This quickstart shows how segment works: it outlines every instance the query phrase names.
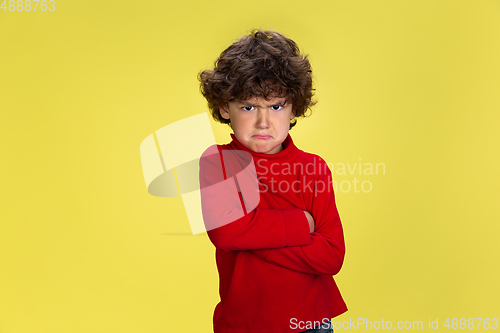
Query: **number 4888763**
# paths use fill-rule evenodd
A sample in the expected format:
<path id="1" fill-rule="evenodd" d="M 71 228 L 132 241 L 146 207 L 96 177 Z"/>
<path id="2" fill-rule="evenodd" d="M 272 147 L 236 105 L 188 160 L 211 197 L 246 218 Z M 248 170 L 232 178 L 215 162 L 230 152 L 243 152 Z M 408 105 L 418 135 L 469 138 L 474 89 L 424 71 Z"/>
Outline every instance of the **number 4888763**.
<path id="1" fill-rule="evenodd" d="M 443 325 L 445 327 L 455 329 L 478 329 L 481 327 L 485 329 L 498 329 L 499 327 L 497 318 L 452 318 L 450 323 L 450 318 L 447 318 Z M 477 327 L 476 325 L 477 322 Z"/>
<path id="2" fill-rule="evenodd" d="M 47 11 L 45 10 L 54 11 L 55 9 L 55 1 L 51 0 L 47 1 L 47 0 L 8 0 L 10 1 L 5 0 L 1 3 L 0 9 L 12 11 L 31 11 L 31 10 L 35 11 L 38 9 L 42 11 Z"/>

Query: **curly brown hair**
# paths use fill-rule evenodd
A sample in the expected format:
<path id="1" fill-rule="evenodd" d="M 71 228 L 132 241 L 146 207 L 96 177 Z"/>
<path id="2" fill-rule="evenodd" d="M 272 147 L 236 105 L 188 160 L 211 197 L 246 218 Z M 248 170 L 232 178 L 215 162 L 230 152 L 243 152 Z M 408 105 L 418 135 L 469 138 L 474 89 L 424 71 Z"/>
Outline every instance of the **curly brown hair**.
<path id="1" fill-rule="evenodd" d="M 271 30 L 253 29 L 250 34 L 242 37 L 224 50 L 214 63 L 214 70 L 202 70 L 197 76 L 200 83 L 200 91 L 207 101 L 211 114 L 216 121 L 231 125 L 229 119 L 223 119 L 219 112 L 219 107 L 232 100 L 247 100 L 253 97 L 263 97 L 267 100 L 273 97 L 286 97 L 288 102 L 292 102 L 292 107 L 295 117 L 290 123 L 290 129 L 295 126 L 297 117 L 305 117 L 307 110 L 318 102 L 312 100 L 314 93 L 312 86 L 312 71 L 307 55 L 301 55 L 298 46 L 294 41 L 275 31 Z"/>

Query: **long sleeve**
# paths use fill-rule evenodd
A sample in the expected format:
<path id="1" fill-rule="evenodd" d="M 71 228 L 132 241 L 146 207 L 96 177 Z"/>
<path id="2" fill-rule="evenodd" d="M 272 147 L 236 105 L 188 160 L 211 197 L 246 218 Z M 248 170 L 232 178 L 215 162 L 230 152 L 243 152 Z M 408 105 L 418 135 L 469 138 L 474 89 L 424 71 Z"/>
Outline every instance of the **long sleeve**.
<path id="1" fill-rule="evenodd" d="M 331 172 L 326 166 L 327 173 L 318 176 L 316 180 L 312 201 L 312 207 L 310 212 L 315 220 L 316 227 L 314 232 L 311 234 L 312 242 L 307 245 L 294 246 L 277 249 L 253 250 L 252 253 L 271 263 L 304 273 L 334 275 L 340 271 L 343 263 L 345 252 L 344 236 L 339 214 L 336 207 L 333 189 Z M 322 159 L 320 163 L 325 163 Z"/>
<path id="2" fill-rule="evenodd" d="M 212 146 L 204 154 L 200 160 L 200 181 L 202 212 L 208 236 L 216 248 L 227 251 L 278 248 L 290 246 L 305 245 L 311 243 L 311 236 L 307 219 L 303 211 L 298 208 L 285 210 L 277 209 L 263 209 L 258 207 L 255 201 L 259 202 L 259 193 L 251 190 L 253 186 L 242 184 L 242 182 L 249 183 L 249 172 L 245 172 L 245 165 L 231 168 L 234 161 L 228 161 L 226 157 L 222 158 L 222 154 Z M 256 208 L 248 212 L 246 208 L 251 202 Z M 234 181 L 237 173 L 233 170 L 240 171 L 238 181 Z M 247 176 L 246 182 L 242 176 L 242 174 Z M 256 178 L 254 183 L 258 184 Z"/>
<path id="3" fill-rule="evenodd" d="M 348 310 L 332 275 L 340 270 L 344 254 L 344 243 L 342 230 L 332 191 L 331 174 L 327 175 L 317 165 L 328 166 L 319 156 L 297 149 L 289 134 L 283 143 L 283 150 L 275 154 L 266 154 L 254 152 L 243 145 L 231 134 L 232 140 L 229 144 L 216 146 L 214 150 L 205 152 L 200 160 L 199 177 L 203 219 L 209 238 L 215 246 L 216 265 L 219 275 L 219 289 L 220 301 L 214 309 L 214 332 L 233 332 L 239 327 L 244 327 L 247 332 L 289 332 L 296 331 L 289 325 L 292 314 L 298 321 L 320 321 L 324 318 L 333 318 Z M 316 231 L 312 233 L 304 211 L 311 213 L 315 220 Z M 255 169 L 251 168 L 250 161 L 255 161 Z"/>

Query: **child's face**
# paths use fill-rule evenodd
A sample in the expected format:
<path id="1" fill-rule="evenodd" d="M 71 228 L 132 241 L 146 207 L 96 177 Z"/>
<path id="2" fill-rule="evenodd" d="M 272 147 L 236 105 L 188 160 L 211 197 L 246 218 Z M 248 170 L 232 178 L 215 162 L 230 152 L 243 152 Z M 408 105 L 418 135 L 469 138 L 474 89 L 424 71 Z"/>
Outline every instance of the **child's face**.
<path id="1" fill-rule="evenodd" d="M 286 138 L 288 134 L 290 124 L 290 120 L 294 118 L 292 110 L 292 104 L 289 103 L 285 104 L 285 98 L 273 98 L 267 101 L 262 97 L 254 97 L 245 101 L 238 100 L 230 102 L 226 105 L 220 107 L 219 110 L 222 117 L 230 120 L 236 139 L 249 149 L 257 153 L 275 154 L 283 149 L 282 143 Z"/>

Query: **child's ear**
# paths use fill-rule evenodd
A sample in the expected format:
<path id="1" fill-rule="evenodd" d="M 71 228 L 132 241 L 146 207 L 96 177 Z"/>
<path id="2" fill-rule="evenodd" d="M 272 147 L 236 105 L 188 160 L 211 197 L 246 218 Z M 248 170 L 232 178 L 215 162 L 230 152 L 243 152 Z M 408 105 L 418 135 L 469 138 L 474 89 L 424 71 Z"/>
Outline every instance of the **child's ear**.
<path id="1" fill-rule="evenodd" d="M 227 119 L 231 118 L 229 116 L 228 106 L 226 103 L 225 105 L 221 105 L 219 108 L 219 112 L 222 118 Z"/>
<path id="2" fill-rule="evenodd" d="M 290 119 L 291 121 L 294 117 L 295 119 L 295 111 L 293 108 L 292 111 Z"/>

